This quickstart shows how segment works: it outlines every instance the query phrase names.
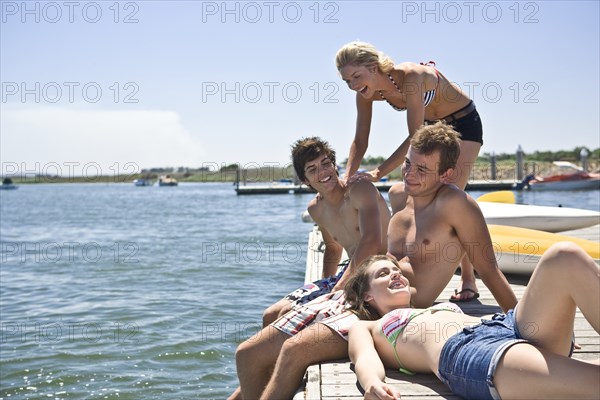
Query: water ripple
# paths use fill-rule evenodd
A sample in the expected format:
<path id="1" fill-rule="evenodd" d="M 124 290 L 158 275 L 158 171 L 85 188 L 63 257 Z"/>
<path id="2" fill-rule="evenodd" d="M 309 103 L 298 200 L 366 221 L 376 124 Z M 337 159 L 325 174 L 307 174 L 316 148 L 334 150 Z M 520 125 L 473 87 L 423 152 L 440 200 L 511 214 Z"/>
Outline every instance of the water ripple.
<path id="1" fill-rule="evenodd" d="M 24 185 L 0 199 L 0 239 L 2 262 L 0 273 L 1 350 L 0 355 L 0 398 L 64 398 L 223 399 L 237 387 L 234 353 L 238 343 L 259 332 L 264 308 L 298 286 L 304 277 L 307 235 L 313 226 L 300 222 L 300 217 L 312 195 L 276 196 L 236 196 L 230 184 L 184 184 L 176 188 L 136 188 L 131 184 Z M 599 209 L 598 194 L 578 192 L 577 197 L 522 193 L 524 201 L 550 205 L 559 200 L 565 206 Z"/>

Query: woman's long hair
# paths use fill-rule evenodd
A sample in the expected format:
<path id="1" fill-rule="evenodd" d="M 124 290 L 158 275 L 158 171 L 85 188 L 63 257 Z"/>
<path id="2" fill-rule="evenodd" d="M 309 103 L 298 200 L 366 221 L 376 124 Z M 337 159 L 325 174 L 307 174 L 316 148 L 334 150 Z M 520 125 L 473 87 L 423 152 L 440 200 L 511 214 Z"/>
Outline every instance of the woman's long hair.
<path id="1" fill-rule="evenodd" d="M 366 258 L 359 266 L 355 274 L 347 283 L 344 290 L 346 301 L 349 305 L 349 309 L 353 312 L 362 320 L 375 320 L 381 317 L 374 308 L 371 307 L 365 300 L 366 293 L 370 288 L 370 276 L 368 272 L 370 266 L 376 262 L 385 260 L 391 262 L 400 268 L 396 259 L 386 255 L 375 255 Z"/>
<path id="2" fill-rule="evenodd" d="M 336 66 L 339 73 L 342 68 L 348 65 L 361 66 L 370 67 L 368 66 L 376 65 L 381 72 L 388 73 L 394 68 L 394 63 L 392 59 L 376 49 L 372 44 L 358 41 L 354 41 L 343 46 L 336 54 Z"/>

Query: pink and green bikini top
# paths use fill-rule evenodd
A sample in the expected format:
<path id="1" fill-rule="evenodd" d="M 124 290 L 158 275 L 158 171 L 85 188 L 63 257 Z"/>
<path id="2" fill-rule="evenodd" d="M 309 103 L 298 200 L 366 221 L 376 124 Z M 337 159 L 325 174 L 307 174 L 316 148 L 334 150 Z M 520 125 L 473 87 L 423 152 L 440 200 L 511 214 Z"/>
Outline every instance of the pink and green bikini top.
<path id="1" fill-rule="evenodd" d="M 396 342 L 406 327 L 414 318 L 427 312 L 449 311 L 457 313 L 463 313 L 461 309 L 455 304 L 447 302 L 437 304 L 426 309 L 402 308 L 396 309 L 387 313 L 381 318 L 380 323 L 381 333 L 385 336 L 387 340 L 393 347 L 396 359 L 400 367 L 399 371 L 410 375 L 414 375 L 414 373 L 403 366 L 399 359 L 396 349 Z"/>

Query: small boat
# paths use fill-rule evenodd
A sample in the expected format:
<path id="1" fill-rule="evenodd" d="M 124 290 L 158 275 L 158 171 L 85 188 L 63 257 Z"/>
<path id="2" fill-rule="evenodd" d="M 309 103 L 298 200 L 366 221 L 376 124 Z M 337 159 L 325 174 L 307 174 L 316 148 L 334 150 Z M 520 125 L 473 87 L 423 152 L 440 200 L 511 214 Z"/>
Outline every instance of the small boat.
<path id="1" fill-rule="evenodd" d="M 140 187 L 151 186 L 153 185 L 153 181 L 149 179 L 135 179 L 133 182 L 135 186 Z"/>
<path id="2" fill-rule="evenodd" d="M 158 182 L 159 186 L 177 186 L 178 184 L 177 180 L 169 175 L 164 175 L 166 176 L 160 176 Z"/>
<path id="3" fill-rule="evenodd" d="M 501 225 L 538 230 L 555 233 L 556 232 L 579 229 L 600 224 L 600 212 L 596 211 L 564 207 L 557 207 L 501 203 L 478 201 L 478 204 L 488 224 Z"/>
<path id="4" fill-rule="evenodd" d="M 499 203 L 484 201 L 477 201 L 482 212 L 487 224 L 510 226 L 520 228 L 533 229 L 552 233 L 579 229 L 600 224 L 600 212 L 588 210 L 565 207 L 555 207 L 517 204 Z M 313 221 L 307 211 L 304 211 L 301 218 L 303 222 L 311 223 Z"/>
<path id="5" fill-rule="evenodd" d="M 13 183 L 12 179 L 7 177 L 3 179 L 1 184 L 0 185 L 0 189 L 3 190 L 13 190 L 18 188 L 18 186 Z"/>
<path id="6" fill-rule="evenodd" d="M 600 243 L 589 240 L 535 230 L 508 226 L 488 225 L 498 266 L 504 273 L 527 274 L 531 274 L 541 257 L 548 248 L 555 243 L 562 241 L 567 241 L 575 243 L 581 247 L 584 251 L 592 257 L 597 264 L 600 264 Z"/>
<path id="7" fill-rule="evenodd" d="M 555 174 L 549 176 L 541 177 L 530 175 L 525 178 L 525 183 L 529 190 L 589 190 L 600 189 L 600 174 L 590 173 L 570 162 L 562 161 L 556 161 L 552 163 L 559 167 L 564 173 Z"/>

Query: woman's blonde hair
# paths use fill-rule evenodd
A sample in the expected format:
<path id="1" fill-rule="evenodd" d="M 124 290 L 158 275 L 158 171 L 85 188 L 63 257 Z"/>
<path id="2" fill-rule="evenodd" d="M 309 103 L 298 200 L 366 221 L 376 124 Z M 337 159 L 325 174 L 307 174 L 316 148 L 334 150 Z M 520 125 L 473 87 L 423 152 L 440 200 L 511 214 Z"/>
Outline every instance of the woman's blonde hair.
<path id="1" fill-rule="evenodd" d="M 366 258 L 359 266 L 355 274 L 347 283 L 344 290 L 346 301 L 349 305 L 349 309 L 357 315 L 361 320 L 375 320 L 381 317 L 376 310 L 369 306 L 365 299 L 366 292 L 370 290 L 370 276 L 368 271 L 370 266 L 379 261 L 390 261 L 399 268 L 401 268 L 396 259 L 386 255 L 375 255 Z"/>
<path id="2" fill-rule="evenodd" d="M 338 72 L 344 67 L 348 65 L 359 66 L 369 66 L 376 65 L 381 72 L 387 73 L 394 68 L 394 63 L 392 59 L 376 49 L 374 46 L 368 43 L 358 41 L 354 41 L 343 46 L 336 54 L 336 65 Z"/>

